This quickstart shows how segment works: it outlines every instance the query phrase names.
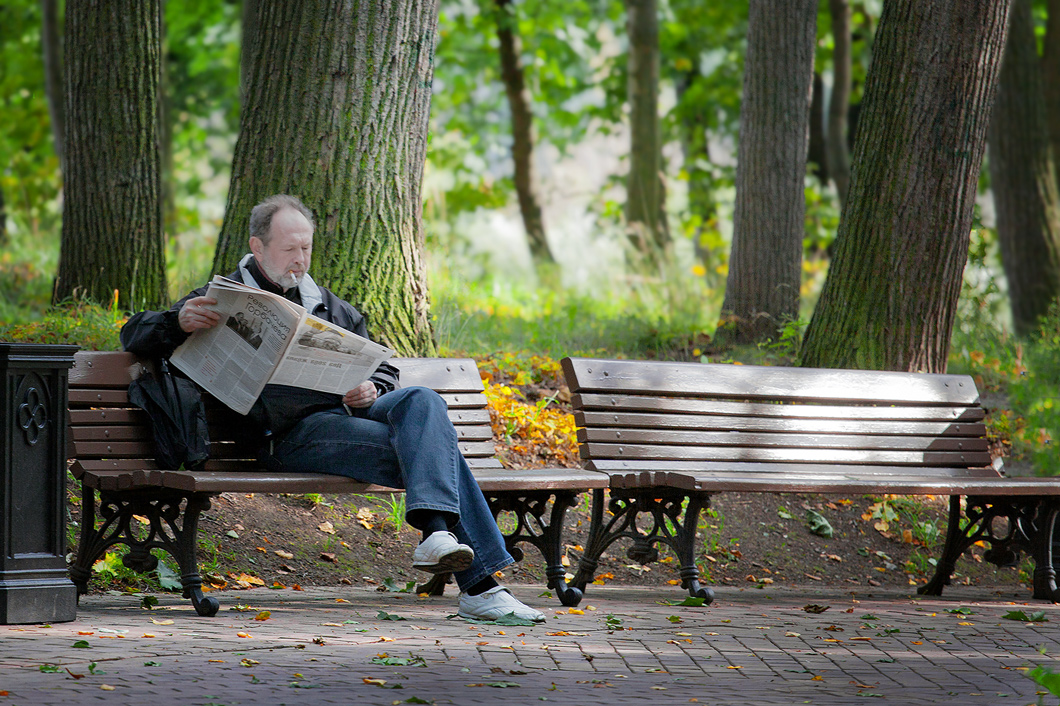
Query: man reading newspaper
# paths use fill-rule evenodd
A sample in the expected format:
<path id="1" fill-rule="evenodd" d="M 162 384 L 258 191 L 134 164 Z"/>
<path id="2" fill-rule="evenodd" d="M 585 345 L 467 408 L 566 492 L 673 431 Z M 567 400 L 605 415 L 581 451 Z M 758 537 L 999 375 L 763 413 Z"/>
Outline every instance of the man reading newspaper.
<path id="1" fill-rule="evenodd" d="M 453 572 L 460 588 L 459 616 L 492 620 L 512 613 L 521 618 L 543 622 L 544 614 L 522 603 L 494 580 L 493 573 L 513 563 L 483 496 L 459 450 L 456 432 L 449 420 L 445 402 L 432 390 L 421 387 L 398 388 L 398 371 L 384 361 L 365 382 L 346 392 L 327 393 L 288 385 L 267 384 L 247 415 L 250 425 L 260 436 L 262 462 L 271 469 L 300 472 L 324 472 L 347 476 L 362 482 L 406 489 L 406 520 L 424 535 L 413 555 L 413 567 L 434 573 Z M 354 307 L 314 281 L 308 274 L 315 225 L 312 212 L 296 197 L 276 194 L 251 210 L 249 252 L 228 279 L 285 297 L 322 319 L 368 339 L 364 318 Z M 131 318 L 120 331 L 124 349 L 143 356 L 167 357 L 193 333 L 227 323 L 225 316 L 214 309 L 218 302 L 203 287 L 188 294 L 167 311 L 144 311 Z"/>

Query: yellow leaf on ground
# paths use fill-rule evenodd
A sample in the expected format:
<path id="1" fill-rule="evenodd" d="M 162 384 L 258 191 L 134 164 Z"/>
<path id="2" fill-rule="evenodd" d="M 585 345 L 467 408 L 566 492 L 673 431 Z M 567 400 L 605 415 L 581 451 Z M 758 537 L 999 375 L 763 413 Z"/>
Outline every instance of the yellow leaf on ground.
<path id="1" fill-rule="evenodd" d="M 269 620 L 271 616 L 271 612 L 267 610 L 263 610 L 258 613 L 253 620 L 260 621 L 264 621 Z"/>
<path id="2" fill-rule="evenodd" d="M 294 554 L 283 550 L 274 550 L 274 554 L 284 559 L 290 560 L 294 558 Z"/>
<path id="3" fill-rule="evenodd" d="M 158 620 L 151 618 L 151 622 L 157 625 L 171 625 L 175 623 L 172 619 Z"/>

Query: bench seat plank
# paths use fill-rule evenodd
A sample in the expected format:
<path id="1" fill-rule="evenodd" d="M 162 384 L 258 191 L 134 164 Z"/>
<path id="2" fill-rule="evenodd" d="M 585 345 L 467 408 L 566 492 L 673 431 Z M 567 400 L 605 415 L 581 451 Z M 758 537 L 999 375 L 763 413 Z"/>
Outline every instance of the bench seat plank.
<path id="1" fill-rule="evenodd" d="M 585 443 L 579 448 L 583 458 L 627 458 L 664 460 L 741 461 L 812 462 L 846 464 L 873 463 L 913 466 L 925 465 L 960 467 L 987 465 L 992 461 L 988 452 L 962 452 L 854 450 L 821 448 L 787 449 L 741 447 L 737 448 L 678 446 L 660 446 L 627 444 Z"/>
<path id="2" fill-rule="evenodd" d="M 704 430 L 716 431 L 812 433 L 888 435 L 915 435 L 948 436 L 972 438 L 985 436 L 985 424 L 976 422 L 877 420 L 860 420 L 854 415 L 849 419 L 826 419 L 804 418 L 726 416 L 708 416 L 704 415 L 592 412 L 575 412 L 575 423 L 580 427 L 592 428 L 611 427 L 699 431 Z M 779 407 L 794 407 L 791 405 L 775 405 Z"/>
<path id="3" fill-rule="evenodd" d="M 918 375 L 881 371 L 796 368 L 715 364 L 695 364 L 646 361 L 627 361 L 565 358 L 563 368 L 572 392 L 620 392 L 627 394 L 675 395 L 685 397 L 714 397 L 726 399 L 817 402 L 826 403 L 837 402 L 871 404 L 973 405 L 979 403 L 979 394 L 971 377 L 964 375 Z"/>
<path id="4" fill-rule="evenodd" d="M 932 436 L 880 436 L 867 434 L 855 435 L 772 433 L 749 433 L 725 431 L 715 432 L 671 431 L 673 430 L 593 428 L 578 430 L 577 436 L 580 443 L 598 442 L 620 444 L 732 447 L 769 448 L 821 448 L 873 450 L 958 451 L 988 451 L 988 444 L 985 438 L 940 438 Z"/>
<path id="5" fill-rule="evenodd" d="M 914 406 L 890 404 L 877 405 L 770 404 L 712 399 L 611 394 L 578 393 L 571 397 L 577 415 L 581 410 L 617 413 L 628 412 L 663 412 L 681 415 L 733 416 L 740 417 L 828 419 L 875 421 L 976 422 L 985 418 L 985 411 L 980 406 Z"/>

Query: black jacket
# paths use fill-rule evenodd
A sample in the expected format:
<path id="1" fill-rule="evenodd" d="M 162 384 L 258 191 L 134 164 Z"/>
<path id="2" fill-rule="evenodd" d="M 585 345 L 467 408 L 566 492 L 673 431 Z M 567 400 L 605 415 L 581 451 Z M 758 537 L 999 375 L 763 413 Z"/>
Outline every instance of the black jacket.
<path id="1" fill-rule="evenodd" d="M 271 437 L 275 439 L 287 432 L 300 420 L 312 413 L 341 405 L 342 395 L 322 392 L 289 386 L 268 384 L 246 417 L 254 423 L 258 441 Z M 188 299 L 205 295 L 207 286 L 192 291 L 166 311 L 143 311 L 130 318 L 120 331 L 120 340 L 125 350 L 140 356 L 154 358 L 168 358 L 190 335 L 179 328 L 178 313 Z M 324 287 L 317 285 L 322 299 L 310 313 L 363 337 L 369 338 L 364 318 L 354 307 Z M 384 361 L 370 378 L 380 395 L 398 388 L 398 370 Z M 239 282 L 245 282 L 241 270 L 236 270 L 227 277 Z"/>

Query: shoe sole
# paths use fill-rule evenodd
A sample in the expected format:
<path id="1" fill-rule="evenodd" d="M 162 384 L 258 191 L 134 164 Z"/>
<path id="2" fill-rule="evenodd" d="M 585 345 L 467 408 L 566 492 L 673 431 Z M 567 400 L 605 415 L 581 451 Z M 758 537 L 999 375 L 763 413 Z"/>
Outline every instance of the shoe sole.
<path id="1" fill-rule="evenodd" d="M 474 620 L 495 620 L 505 616 L 500 616 L 496 618 L 487 618 L 466 613 L 462 611 L 458 611 L 457 616 L 460 618 Z M 546 621 L 546 617 L 543 615 L 536 617 L 522 618 L 537 623 L 542 623 Z"/>
<path id="2" fill-rule="evenodd" d="M 474 557 L 473 551 L 469 550 L 458 549 L 439 558 L 438 561 L 432 564 L 420 563 L 413 563 L 413 568 L 434 574 L 445 573 L 454 573 L 468 569 L 472 564 Z"/>

